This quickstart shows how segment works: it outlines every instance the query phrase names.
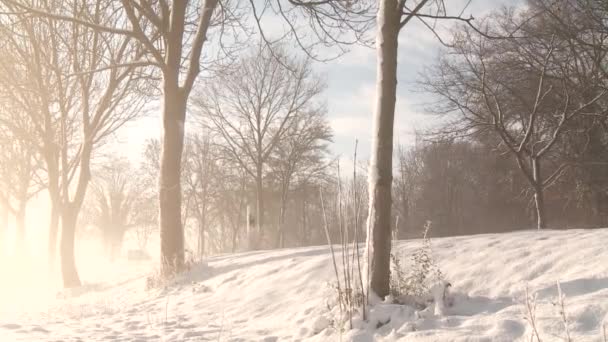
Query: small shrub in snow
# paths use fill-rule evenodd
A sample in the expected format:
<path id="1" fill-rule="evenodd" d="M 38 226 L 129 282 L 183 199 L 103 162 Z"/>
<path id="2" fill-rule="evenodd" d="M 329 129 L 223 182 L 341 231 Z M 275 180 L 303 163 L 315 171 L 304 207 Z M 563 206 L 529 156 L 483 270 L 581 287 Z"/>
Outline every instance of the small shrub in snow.
<path id="1" fill-rule="evenodd" d="M 365 297 L 360 287 L 356 286 L 353 288 L 349 287 L 347 288 L 343 285 L 339 288 L 336 282 L 329 284 L 333 289 L 339 296 L 338 300 L 343 303 L 347 306 L 359 307 L 363 305 Z"/>
<path id="2" fill-rule="evenodd" d="M 348 288 L 344 288 L 344 285 L 339 286 L 337 282 L 329 282 L 327 285 L 328 291 L 326 304 L 327 314 L 324 318 L 331 322 L 326 326 L 342 331 L 347 322 L 350 328 L 350 322 L 360 307 L 362 311 L 362 308 L 365 302 L 365 296 L 363 291 L 357 285 L 354 289 Z"/>
<path id="3" fill-rule="evenodd" d="M 190 271 L 196 263 L 196 257 L 193 251 L 189 249 L 185 249 L 184 263 L 180 270 L 176 265 L 170 269 L 175 270 L 179 270 L 169 274 L 163 274 L 158 270 L 153 271 L 151 275 L 146 278 L 146 290 L 158 288 L 163 288 L 168 286 L 172 279 L 173 279 L 181 273 Z"/>
<path id="4" fill-rule="evenodd" d="M 432 297 L 430 291 L 432 286 L 444 280 L 443 274 L 432 257 L 432 252 L 431 241 L 428 235 L 431 225 L 429 220 L 424 227 L 422 246 L 413 252 L 410 258 L 410 262 L 404 265 L 403 260 L 395 253 L 391 253 L 391 294 L 397 303 L 419 306 L 426 306 L 426 301 Z"/>
<path id="5" fill-rule="evenodd" d="M 167 283 L 167 282 L 166 278 L 162 276 L 160 270 L 154 270 L 151 275 L 149 275 L 146 279 L 146 290 L 156 289 L 158 288 L 165 287 Z"/>

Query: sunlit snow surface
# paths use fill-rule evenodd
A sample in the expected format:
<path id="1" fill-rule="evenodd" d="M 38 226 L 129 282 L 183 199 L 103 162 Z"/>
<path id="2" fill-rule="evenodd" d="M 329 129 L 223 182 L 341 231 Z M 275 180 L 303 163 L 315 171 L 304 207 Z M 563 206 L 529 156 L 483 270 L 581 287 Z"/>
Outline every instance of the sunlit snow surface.
<path id="1" fill-rule="evenodd" d="M 327 246 L 239 254 L 214 257 L 195 267 L 174 284 L 165 288 L 146 290 L 146 278 L 156 266 L 154 262 L 130 262 L 125 259 L 109 264 L 94 250 L 79 265 L 85 287 L 71 291 L 58 291 L 49 280 L 48 272 L 21 273 L 23 277 L 14 277 L 14 272 L 6 273 L 7 268 L 15 269 L 24 265 L 8 261 L 3 264 L 0 316 L 0 341 L 300 341 L 425 341 L 529 341 L 531 330 L 525 319 L 523 300 L 525 288 L 537 293 L 537 322 L 543 341 L 561 341 L 565 334 L 557 307 L 552 304 L 556 299 L 556 281 L 560 281 L 564 293 L 570 332 L 574 341 L 603 341 L 602 326 L 608 323 L 608 230 L 535 231 L 433 239 L 433 252 L 448 280 L 452 283 L 455 302 L 445 315 L 420 318 L 409 308 L 386 304 L 375 306 L 372 319 L 390 322 L 375 330 L 375 324 L 355 323 L 358 328 L 340 333 L 326 324 L 333 318 L 328 312 L 327 303 L 330 294 L 326 284 L 334 279 L 330 255 Z M 405 255 L 419 245 L 419 241 L 397 242 L 397 250 Z"/>

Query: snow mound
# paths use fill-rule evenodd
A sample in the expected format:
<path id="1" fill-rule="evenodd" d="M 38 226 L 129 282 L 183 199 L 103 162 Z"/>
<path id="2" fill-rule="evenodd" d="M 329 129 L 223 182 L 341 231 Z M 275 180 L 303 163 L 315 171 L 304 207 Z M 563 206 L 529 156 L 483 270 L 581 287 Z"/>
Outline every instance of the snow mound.
<path id="1" fill-rule="evenodd" d="M 327 246 L 244 253 L 210 258 L 204 265 L 198 265 L 166 287 L 146 291 L 146 279 L 155 265 L 133 267 L 133 272 L 121 272 L 122 278 L 109 283 L 89 285 L 79 291 L 65 292 L 54 298 L 45 309 L 19 311 L 18 307 L 0 310 L 0 341 L 258 341 L 462 341 L 528 341 L 532 330 L 526 321 L 525 292 L 536 293 L 536 321 L 542 341 L 561 341 L 565 331 L 556 305 L 558 280 L 564 293 L 569 330 L 574 341 L 603 341 L 602 330 L 608 321 L 608 230 L 532 231 L 433 239 L 433 255 L 451 286 L 452 304 L 429 312 L 418 312 L 411 307 L 384 302 L 373 306 L 367 323 L 355 318 L 353 330 L 341 331 L 336 326 L 337 318 L 329 312 L 327 284 L 334 281 L 331 257 Z M 420 246 L 420 240 L 396 242 L 397 251 L 406 255 Z"/>

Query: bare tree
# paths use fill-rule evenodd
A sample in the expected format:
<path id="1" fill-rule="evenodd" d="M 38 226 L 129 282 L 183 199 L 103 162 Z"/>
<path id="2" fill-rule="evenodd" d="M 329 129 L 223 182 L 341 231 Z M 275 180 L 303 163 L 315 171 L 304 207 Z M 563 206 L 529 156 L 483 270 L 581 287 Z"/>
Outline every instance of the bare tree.
<path id="1" fill-rule="evenodd" d="M 427 79 L 428 89 L 442 98 L 445 105 L 438 108 L 438 112 L 455 113 L 455 129 L 464 132 L 491 130 L 501 139 L 500 147 L 514 157 L 521 171 L 528 181 L 534 194 L 538 230 L 547 227 L 544 194 L 544 190 L 558 180 L 571 164 L 563 160 L 556 164 L 550 161 L 559 147 L 563 136 L 570 129 L 572 121 L 581 113 L 594 113 L 593 105 L 605 95 L 605 91 L 597 88 L 594 84 L 578 85 L 572 77 L 572 63 L 577 64 L 567 52 L 569 44 L 554 34 L 534 34 L 534 21 L 523 24 L 516 24 L 517 19 L 508 14 L 501 20 L 510 26 L 517 25 L 526 33 L 527 38 L 514 41 L 489 41 L 478 34 L 463 30 L 452 50 L 454 57 L 445 59 L 434 68 L 433 76 Z"/>
<path id="2" fill-rule="evenodd" d="M 265 1 L 260 3 L 250 0 L 247 8 L 230 1 L 207 0 L 197 5 L 191 5 L 190 1 L 156 1 L 152 0 L 109 2 L 115 6 L 107 12 L 115 13 L 119 19 L 111 24 L 95 22 L 93 15 L 84 11 L 73 13 L 69 10 L 70 4 L 61 3 L 51 9 L 47 7 L 31 7 L 27 1 L 15 0 L 1 0 L 19 10 L 6 12 L 22 12 L 63 22 L 69 22 L 101 32 L 124 36 L 137 41 L 147 53 L 139 58 L 115 64 L 109 67 L 126 66 L 156 65 L 161 72 L 163 80 L 162 86 L 163 150 L 161 160 L 159 190 L 161 245 L 161 258 L 163 273 L 168 275 L 183 264 L 183 229 L 180 216 L 181 208 L 180 168 L 184 137 L 184 127 L 188 97 L 199 72 L 203 46 L 216 28 L 221 53 L 231 49 L 220 38 L 242 29 L 249 32 L 242 18 L 244 14 L 252 13 L 260 33 L 269 45 L 271 38 L 264 33 L 263 15 L 270 9 L 281 18 L 286 27 L 286 34 L 279 34 L 277 40 L 291 34 L 311 57 L 311 50 L 318 44 L 346 43 L 339 37 L 346 32 L 355 32 L 353 41 L 357 41 L 362 30 L 352 30 L 356 27 L 365 27 L 370 21 L 359 18 L 368 6 L 366 1 L 352 3 L 335 0 L 317 2 L 291 1 L 287 3 Z M 309 41 L 305 40 L 302 27 L 311 29 L 315 39 Z M 105 0 L 83 1 L 82 9 Z M 311 25 L 294 25 L 294 21 L 309 20 Z"/>
<path id="3" fill-rule="evenodd" d="M 482 32 L 473 23 L 474 17 L 464 17 L 465 10 L 471 2 L 470 0 L 456 15 L 449 14 L 444 0 L 380 0 L 376 20 L 377 32 L 376 39 L 377 61 L 377 74 L 376 99 L 372 137 L 372 146 L 369 177 L 369 193 L 368 238 L 367 248 L 372 250 L 370 263 L 371 268 L 370 283 L 371 289 L 382 298 L 389 294 L 391 234 L 391 214 L 392 200 L 391 196 L 393 145 L 393 134 L 397 81 L 397 62 L 399 34 L 412 20 L 417 20 L 432 32 L 440 42 L 445 43 L 436 30 L 435 21 L 440 20 L 449 20 L 461 22 L 472 29 L 489 37 L 492 35 Z M 492 38 L 503 38 L 512 37 L 517 29 L 503 36 Z"/>
<path id="4" fill-rule="evenodd" d="M 414 150 L 407 150 L 405 146 L 399 144 L 397 154 L 397 168 L 398 176 L 395 182 L 395 198 L 393 203 L 396 216 L 399 216 L 399 225 L 395 227 L 396 232 L 398 237 L 404 237 L 406 230 L 413 228 L 408 225 L 410 222 L 410 213 L 414 200 L 416 180 L 421 171 L 421 163 Z"/>
<path id="5" fill-rule="evenodd" d="M 249 241 L 245 241 L 247 237 L 244 229 L 247 225 L 247 206 L 249 202 L 250 186 L 250 175 L 230 158 L 230 156 L 224 156 L 218 160 L 218 167 L 221 171 L 222 182 L 219 181 L 215 209 L 216 225 L 219 225 L 221 230 L 226 231 L 231 236 L 226 236 L 226 239 L 217 246 L 219 251 L 223 251 L 228 250 L 235 253 L 239 248 L 248 246 Z M 228 241 L 230 248 L 223 248 L 223 244 L 228 245 Z M 215 144 L 213 148 L 218 148 Z"/>
<path id="6" fill-rule="evenodd" d="M 191 135 L 186 138 L 186 145 L 184 153 L 183 169 L 184 197 L 189 197 L 190 208 L 186 209 L 195 217 L 197 222 L 198 238 L 198 253 L 201 259 L 206 252 L 205 247 L 206 243 L 205 236 L 208 232 L 208 227 L 211 220 L 212 202 L 216 197 L 217 184 L 224 181 L 219 176 L 216 163 L 216 156 L 212 149 L 210 136 L 195 135 Z"/>
<path id="7" fill-rule="evenodd" d="M 5 109 L 0 115 L 0 122 L 11 122 L 11 125 L 0 130 L 0 161 L 0 202 L 3 208 L 14 217 L 16 233 L 16 249 L 21 253 L 25 252 L 26 246 L 25 236 L 26 232 L 26 215 L 28 202 L 43 188 L 39 180 L 40 164 L 36 147 L 23 135 L 31 131 L 28 117 L 5 102 Z"/>
<path id="8" fill-rule="evenodd" d="M 543 14 L 543 30 L 550 32 L 569 42 L 568 49 L 572 55 L 572 59 L 576 60 L 580 68 L 584 67 L 589 72 L 576 76 L 602 75 L 604 87 L 608 78 L 608 70 L 604 67 L 608 56 L 608 50 L 605 45 L 608 38 L 608 24 L 605 19 L 608 12 L 608 6 L 604 3 L 591 0 L 579 0 L 575 1 L 559 0 L 555 1 L 547 0 L 530 0 L 529 4 L 531 8 Z"/>
<path id="9" fill-rule="evenodd" d="M 8 212 L 11 213 L 15 220 L 16 236 L 16 246 L 19 251 L 24 252 L 26 246 L 25 242 L 26 228 L 26 214 L 28 202 L 40 191 L 39 185 L 35 182 L 37 175 L 39 164 L 35 155 L 35 149 L 25 141 L 17 139 L 13 139 L 8 145 L 0 146 L 0 158 L 1 162 L 0 171 L 0 187 L 4 188 L 0 193 L 0 201 Z"/>
<path id="10" fill-rule="evenodd" d="M 370 287 L 380 298 L 389 294 L 391 234 L 391 202 L 394 117 L 397 85 L 397 67 L 398 39 L 400 31 L 409 22 L 418 15 L 425 6 L 433 4 L 435 1 L 420 0 L 411 10 L 406 5 L 406 0 L 381 0 L 377 15 L 377 34 L 376 38 L 377 54 L 377 76 L 376 99 L 369 178 L 369 194 L 368 239 L 367 248 L 372 250 Z"/>
<path id="11" fill-rule="evenodd" d="M 2 0 L 6 4 L 10 4 L 18 10 L 60 22 L 66 22 L 96 33 L 122 37 L 128 41 L 135 40 L 144 51 L 146 55 L 136 56 L 127 61 L 121 61 L 105 67 L 114 70 L 120 66 L 129 68 L 152 65 L 157 66 L 162 75 L 162 112 L 163 132 L 159 188 L 159 194 L 162 274 L 171 274 L 183 265 L 184 257 L 184 241 L 181 214 L 180 166 L 183 147 L 186 107 L 190 92 L 200 71 L 203 46 L 212 27 L 217 27 L 220 34 L 229 29 L 227 18 L 237 13 L 228 2 L 218 5 L 219 0 L 207 0 L 198 5 L 193 6 L 187 1 L 121 1 L 120 3 L 101 1 L 84 2 L 83 8 L 107 5 L 106 13 L 115 13 L 116 20 L 111 23 L 98 21 L 94 15 L 86 11 L 72 12 L 65 5 L 54 8 L 35 8 L 22 1 Z M 216 13 L 218 7 L 223 10 Z"/>
<path id="12" fill-rule="evenodd" d="M 255 242 L 258 246 L 264 240 L 264 208 L 263 181 L 269 159 L 271 155 L 286 136 L 295 121 L 295 116 L 318 110 L 319 104 L 315 102 L 315 97 L 321 93 L 324 85 L 313 75 L 309 60 L 289 59 L 283 51 L 277 48 L 271 50 L 264 45 L 260 45 L 241 58 L 235 66 L 236 72 L 223 72 L 202 88 L 201 95 L 196 100 L 203 119 L 222 141 L 221 145 L 225 152 L 245 170 L 255 182 L 256 190 L 256 220 L 258 237 Z M 281 54 L 281 62 L 275 58 L 276 54 Z"/>
<path id="13" fill-rule="evenodd" d="M 111 35 L 70 22 L 57 22 L 49 19 L 32 17 L 23 12 L 7 23 L 11 46 L 22 65 L 6 66 L 3 71 L 12 80 L 13 92 L 25 106 L 31 104 L 25 111 L 33 121 L 40 152 L 46 164 L 49 191 L 54 208 L 61 216 L 61 267 L 65 287 L 79 286 L 80 282 L 74 259 L 74 245 L 76 221 L 86 193 L 90 178 L 90 163 L 96 148 L 111 134 L 123 124 L 137 115 L 144 99 L 130 97 L 138 85 L 141 76 L 133 72 L 134 65 L 117 68 L 113 66 L 141 55 L 141 51 L 131 44 L 131 38 L 118 39 Z M 75 6 L 70 9 L 73 16 L 89 14 L 96 25 L 111 25 L 116 23 L 116 18 L 109 16 L 108 4 L 99 2 L 92 8 Z M 23 86 L 21 79 L 28 80 L 28 87 Z M 55 3 L 45 2 L 47 10 Z M 20 13 L 16 4 L 13 12 Z"/>
<path id="14" fill-rule="evenodd" d="M 307 1 L 303 0 L 292 0 L 285 2 L 278 0 L 267 0 L 261 1 L 249 0 L 250 9 L 263 42 L 270 47 L 283 40 L 288 40 L 296 44 L 309 58 L 319 61 L 327 61 L 347 52 L 348 46 L 355 44 L 369 45 L 368 32 L 373 23 L 373 14 L 375 7 L 375 1 L 371 0 L 346 1 L 340 0 Z M 266 25 L 266 19 L 273 23 L 272 29 L 281 24 L 285 28 L 277 33 L 274 29 L 271 33 Z M 330 51 L 330 53 L 320 54 L 318 50 L 319 45 Z M 275 58 L 281 59 L 281 54 L 275 54 Z"/>
<path id="15" fill-rule="evenodd" d="M 84 207 L 91 224 L 97 227 L 101 232 L 108 255 L 112 261 L 118 256 L 121 250 L 124 236 L 127 230 L 138 224 L 137 201 L 142 192 L 142 186 L 137 181 L 137 176 L 127 160 L 115 157 L 110 159 L 94 173 L 88 200 Z"/>
<path id="16" fill-rule="evenodd" d="M 278 233 L 276 239 L 276 246 L 281 248 L 285 246 L 285 219 L 289 198 L 289 194 L 293 186 L 304 183 L 324 172 L 328 165 L 326 158 L 329 151 L 327 144 L 331 139 L 331 130 L 325 118 L 324 112 L 303 112 L 295 116 L 288 128 L 284 138 L 278 142 L 269 162 L 272 178 L 279 182 L 280 204 L 278 227 Z"/>
<path id="17" fill-rule="evenodd" d="M 0 94 L 3 104 L 0 114 L 0 202 L 2 206 L 2 220 L 6 222 L 3 229 L 8 225 L 8 215 L 11 214 L 15 218 L 16 240 L 16 250 L 22 253 L 25 251 L 26 219 L 27 204 L 41 189 L 42 184 L 39 178 L 41 169 L 35 140 L 29 138 L 33 130 L 32 122 L 26 113 L 18 98 L 13 98 L 10 86 L 4 84 L 0 89 Z M 14 55 L 7 54 L 5 61 L 9 64 L 13 61 Z M 8 45 L 8 38 L 0 36 L 0 41 Z M 6 81 L 5 73 L 0 73 L 0 80 Z"/>
<path id="18" fill-rule="evenodd" d="M 0 249 L 4 250 L 6 232 L 8 229 L 8 227 L 9 213 L 7 204 L 2 201 L 1 203 L 0 201 Z M 1 194 L 1 198 L 5 198 L 5 194 Z"/>
<path id="19" fill-rule="evenodd" d="M 57 133 L 58 121 L 56 114 L 43 109 L 45 104 L 51 105 L 53 96 L 60 93 L 52 90 L 51 72 L 43 67 L 46 62 L 41 52 L 49 48 L 54 41 L 47 40 L 48 36 L 44 30 L 34 31 L 35 22 L 31 19 L 19 20 L 9 16 L 4 16 L 2 22 L 2 41 L 6 52 L 5 57 L 6 63 L 2 63 L 0 75 L 2 79 L 2 92 L 6 98 L 16 105 L 14 109 L 21 113 L 23 117 L 33 122 L 34 131 L 24 130 L 7 117 L 1 123 L 13 132 L 17 132 L 22 139 L 26 139 L 37 148 L 47 165 L 47 187 L 51 196 L 51 215 L 49 231 L 49 261 L 53 264 L 59 220 L 59 210 L 55 196 L 59 192 L 58 177 L 58 150 L 54 144 L 54 140 Z M 67 135 L 72 130 L 65 130 Z M 49 165 L 50 160 L 56 161 Z"/>

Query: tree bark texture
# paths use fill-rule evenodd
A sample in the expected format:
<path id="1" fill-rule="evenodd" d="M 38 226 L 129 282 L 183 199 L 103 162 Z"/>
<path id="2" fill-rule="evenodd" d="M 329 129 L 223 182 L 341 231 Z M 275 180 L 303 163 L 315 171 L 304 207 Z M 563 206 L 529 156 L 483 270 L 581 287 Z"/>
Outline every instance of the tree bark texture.
<path id="1" fill-rule="evenodd" d="M 393 133 L 397 80 L 397 59 L 400 12 L 398 10 L 398 0 L 382 0 L 377 16 L 378 30 L 376 40 L 377 58 L 377 81 L 372 150 L 369 177 L 369 192 L 370 200 L 368 222 L 368 248 L 372 249 L 371 255 L 370 286 L 372 291 L 382 298 L 389 294 L 391 238 L 391 200 Z"/>

